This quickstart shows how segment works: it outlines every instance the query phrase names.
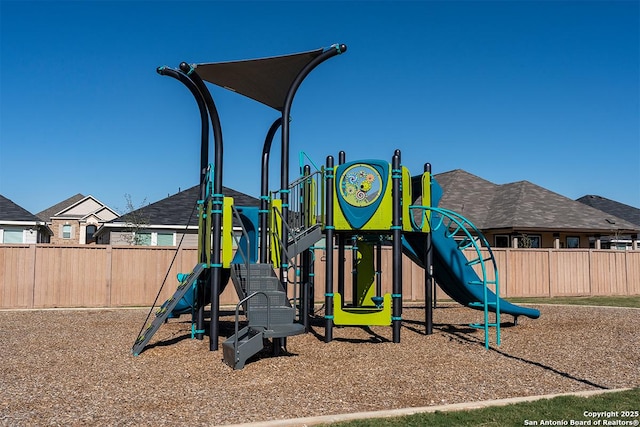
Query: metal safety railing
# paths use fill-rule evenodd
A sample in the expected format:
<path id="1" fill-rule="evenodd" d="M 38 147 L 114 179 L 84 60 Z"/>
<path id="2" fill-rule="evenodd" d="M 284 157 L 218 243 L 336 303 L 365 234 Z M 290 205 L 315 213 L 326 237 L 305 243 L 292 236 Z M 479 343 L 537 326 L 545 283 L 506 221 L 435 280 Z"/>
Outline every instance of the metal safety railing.
<path id="1" fill-rule="evenodd" d="M 476 323 L 469 326 L 484 329 L 485 337 L 485 347 L 489 349 L 489 327 L 496 327 L 496 344 L 500 346 L 500 300 L 498 267 L 489 243 L 483 234 L 473 223 L 463 216 L 451 210 L 434 207 L 411 205 L 409 210 L 421 210 L 421 223 L 417 225 L 414 215 L 410 215 L 412 226 L 415 230 L 419 230 L 424 221 L 428 221 L 432 232 L 438 231 L 443 227 L 443 233 L 445 238 L 457 240 L 457 249 L 461 252 L 471 247 L 476 251 L 476 256 L 465 263 L 469 268 L 478 264 L 482 277 L 480 282 L 469 283 L 469 285 L 481 285 L 483 289 L 481 305 L 484 313 L 484 324 Z M 495 322 L 489 322 L 489 306 L 493 306 L 495 311 Z M 492 284 L 495 295 L 495 302 L 489 300 L 489 288 Z M 493 279 L 488 274 L 487 261 L 492 271 Z M 488 252 L 488 257 L 482 254 L 481 247 L 485 248 Z M 459 241 L 456 236 L 462 237 Z"/>

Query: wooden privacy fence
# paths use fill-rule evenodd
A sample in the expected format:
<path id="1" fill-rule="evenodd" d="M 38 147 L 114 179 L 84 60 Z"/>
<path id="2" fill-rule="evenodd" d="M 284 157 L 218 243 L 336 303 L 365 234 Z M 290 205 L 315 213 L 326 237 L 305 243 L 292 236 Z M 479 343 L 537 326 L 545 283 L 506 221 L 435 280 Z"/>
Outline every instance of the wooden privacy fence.
<path id="1" fill-rule="evenodd" d="M 197 262 L 197 252 L 195 248 L 176 249 L 172 248 L 121 246 L 59 246 L 47 244 L 30 245 L 0 245 L 0 308 L 113 307 L 151 306 L 166 276 L 166 282 L 158 298 L 159 305 L 172 295 L 177 285 L 176 273 L 190 273 Z M 494 255 L 499 269 L 501 297 L 531 297 L 615 295 L 640 295 L 640 251 L 589 250 L 585 249 L 494 249 Z M 403 261 L 403 300 L 408 301 L 424 301 L 424 271 L 404 256 Z M 324 302 L 324 250 L 315 250 L 315 301 Z M 382 248 L 382 278 L 383 292 L 391 292 L 391 248 Z M 345 270 L 345 301 L 351 301 L 351 256 L 347 250 Z M 235 304 L 238 300 L 232 285 L 228 286 L 221 296 L 221 304 Z M 334 270 L 334 292 L 337 285 L 337 276 Z M 439 298 L 445 297 L 442 292 L 438 291 Z"/>

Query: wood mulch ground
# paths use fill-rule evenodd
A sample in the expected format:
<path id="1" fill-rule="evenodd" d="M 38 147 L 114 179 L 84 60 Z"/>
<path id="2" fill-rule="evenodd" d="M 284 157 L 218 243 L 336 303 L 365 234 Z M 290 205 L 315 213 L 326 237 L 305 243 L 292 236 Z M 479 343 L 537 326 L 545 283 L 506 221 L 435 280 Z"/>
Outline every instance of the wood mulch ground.
<path id="1" fill-rule="evenodd" d="M 511 316 L 503 316 L 502 345 L 485 351 L 482 332 L 466 326 L 481 319 L 481 313 L 455 305 L 436 309 L 434 335 L 423 335 L 423 307 L 405 308 L 401 344 L 391 343 L 391 327 L 335 328 L 333 343 L 323 343 L 324 327 L 318 322 L 311 334 L 288 338 L 289 355 L 273 358 L 268 351 L 237 372 L 222 363 L 222 351 L 208 352 L 208 341 L 191 340 L 188 316 L 171 320 L 157 332 L 147 349 L 136 358 L 129 351 L 146 317 L 147 309 L 0 311 L 0 426 L 150 425 L 218 425 L 397 408 L 425 406 L 555 393 L 640 386 L 640 341 L 638 309 L 550 306 L 539 306 L 542 318 L 535 320 L 521 318 L 517 326 L 510 325 Z M 223 318 L 222 334 L 232 331 L 231 317 Z"/>

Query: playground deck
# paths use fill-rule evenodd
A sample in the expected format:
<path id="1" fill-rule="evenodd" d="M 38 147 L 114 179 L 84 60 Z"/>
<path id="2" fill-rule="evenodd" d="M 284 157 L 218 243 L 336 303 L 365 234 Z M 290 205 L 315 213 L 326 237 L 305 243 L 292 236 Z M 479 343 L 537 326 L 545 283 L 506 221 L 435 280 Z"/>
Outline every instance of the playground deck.
<path id="1" fill-rule="evenodd" d="M 248 363 L 244 369 L 236 372 L 221 362 L 222 352 L 209 352 L 207 342 L 190 340 L 188 317 L 169 320 L 137 359 L 129 351 L 148 309 L 96 310 L 0 311 L 0 356 L 3 366 L 0 376 L 0 425 L 214 425 L 475 401 L 541 394 L 640 386 L 640 336 L 637 332 L 638 309 L 549 306 L 538 306 L 542 316 L 535 321 L 521 317 L 518 327 L 503 326 L 502 346 L 485 351 L 481 332 L 465 325 L 478 320 L 480 313 L 454 305 L 436 310 L 434 336 L 422 336 L 423 307 L 405 308 L 401 344 L 393 344 L 389 327 L 335 328 L 333 343 L 322 343 L 323 325 L 314 325 L 314 333 L 293 337 L 287 341 L 291 357 L 263 358 Z M 221 340 L 232 331 L 231 316 L 222 317 Z"/>

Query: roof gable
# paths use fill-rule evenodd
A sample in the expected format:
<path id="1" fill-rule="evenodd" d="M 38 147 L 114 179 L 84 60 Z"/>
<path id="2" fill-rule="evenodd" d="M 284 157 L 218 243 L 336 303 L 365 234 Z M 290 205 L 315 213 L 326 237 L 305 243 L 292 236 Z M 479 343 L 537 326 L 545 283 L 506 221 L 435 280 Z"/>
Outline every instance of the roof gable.
<path id="1" fill-rule="evenodd" d="M 44 210 L 36 214 L 39 218 L 45 221 L 50 221 L 52 217 L 59 212 L 72 205 L 85 198 L 85 196 L 79 193 Z"/>
<path id="2" fill-rule="evenodd" d="M 95 198 L 93 196 L 89 195 L 65 208 L 53 215 L 55 217 L 68 217 L 81 218 L 87 215 L 95 212 L 101 209 L 105 205 Z"/>

